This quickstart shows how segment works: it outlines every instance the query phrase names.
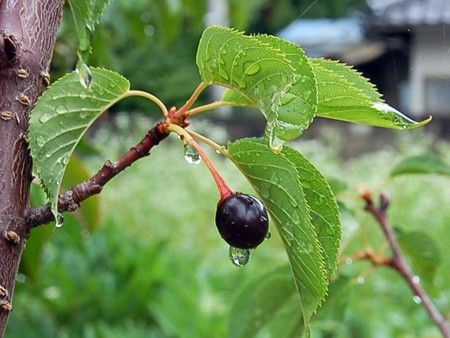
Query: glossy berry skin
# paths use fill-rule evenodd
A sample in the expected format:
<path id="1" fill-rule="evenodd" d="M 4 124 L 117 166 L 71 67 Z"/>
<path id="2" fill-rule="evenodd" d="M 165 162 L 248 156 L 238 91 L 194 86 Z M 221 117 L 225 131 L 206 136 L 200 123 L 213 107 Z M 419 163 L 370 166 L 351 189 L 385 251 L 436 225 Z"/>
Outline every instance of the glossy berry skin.
<path id="1" fill-rule="evenodd" d="M 216 225 L 222 238 L 230 245 L 237 248 L 243 249 L 256 248 L 265 238 L 268 231 L 268 215 L 266 209 L 260 200 L 253 196 L 240 193 L 236 193 L 218 202 L 216 214 Z"/>

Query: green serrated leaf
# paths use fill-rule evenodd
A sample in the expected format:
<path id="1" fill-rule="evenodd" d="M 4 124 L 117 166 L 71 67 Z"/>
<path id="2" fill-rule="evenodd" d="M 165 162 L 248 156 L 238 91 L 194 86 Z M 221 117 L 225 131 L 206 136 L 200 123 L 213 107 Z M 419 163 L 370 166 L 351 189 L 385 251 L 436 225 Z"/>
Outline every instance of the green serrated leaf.
<path id="1" fill-rule="evenodd" d="M 226 102 L 228 105 L 235 106 L 237 106 L 256 107 L 256 104 L 254 103 L 248 98 L 244 95 L 239 92 L 229 88 L 226 88 L 222 97 L 222 101 Z"/>
<path id="2" fill-rule="evenodd" d="M 316 233 L 323 250 L 325 267 L 327 271 L 328 279 L 332 276 L 336 268 L 337 259 L 341 234 L 341 227 L 338 208 L 335 197 L 328 183 L 321 173 L 301 154 L 297 151 L 289 147 L 285 147 L 281 154 L 294 164 L 308 204 L 311 221 L 315 228 Z"/>
<path id="3" fill-rule="evenodd" d="M 99 20 L 104 10 L 111 0 L 69 0 L 69 4 L 74 18 L 77 33 L 79 41 L 79 52 L 81 57 L 85 59 L 89 53 L 91 48 L 91 43 L 93 32 L 95 31 L 95 27 Z"/>
<path id="4" fill-rule="evenodd" d="M 244 139 L 229 144 L 228 149 L 232 160 L 245 175 L 262 199 L 276 225 L 282 239 L 294 273 L 295 280 L 300 296 L 305 325 L 305 329 L 308 330 L 310 319 L 324 298 L 327 284 L 323 253 L 313 225 L 310 219 L 309 208 L 294 164 L 281 154 L 274 154 L 268 146 L 255 139 Z"/>
<path id="5" fill-rule="evenodd" d="M 273 148 L 280 149 L 284 142 L 298 137 L 309 125 L 313 118 L 316 107 L 316 95 L 314 78 L 307 60 L 299 47 L 276 37 L 264 36 L 248 36 L 225 27 L 211 26 L 204 31 L 198 48 L 196 61 L 203 81 L 207 84 L 219 84 L 238 92 L 257 106 L 265 116 L 268 122 L 266 130 Z"/>
<path id="6" fill-rule="evenodd" d="M 439 248 L 433 239 L 424 232 L 418 231 L 404 231 L 399 229 L 395 229 L 397 239 L 403 252 L 412 263 L 413 271 L 423 280 L 430 284 L 432 284 L 436 272 L 442 260 Z"/>
<path id="7" fill-rule="evenodd" d="M 438 157 L 432 154 L 423 154 L 405 158 L 398 164 L 395 167 L 391 172 L 391 176 L 396 176 L 406 174 L 436 174 L 450 176 L 450 165 L 449 165 Z"/>
<path id="8" fill-rule="evenodd" d="M 66 75 L 54 83 L 39 99 L 31 114 L 29 129 L 30 146 L 35 173 L 41 178 L 43 185 L 52 206 L 52 211 L 57 218 L 57 200 L 62 179 L 69 159 L 77 144 L 88 128 L 100 115 L 105 110 L 126 95 L 130 86 L 129 81 L 120 75 L 112 71 L 98 68 L 92 68 L 92 83 L 89 90 L 85 89 L 79 82 L 78 75 L 74 72 Z"/>
<path id="9" fill-rule="evenodd" d="M 421 122 L 417 122 L 407 117 L 397 110 L 379 100 L 374 100 L 375 93 L 369 87 L 363 79 L 357 79 L 356 74 L 352 69 L 348 68 L 346 73 L 346 68 L 327 61 L 323 59 L 310 59 L 317 83 L 318 89 L 318 107 L 316 115 L 322 117 L 351 122 L 364 124 L 381 127 L 397 129 L 407 129 L 419 127 L 428 123 L 431 119 L 431 117 Z"/>
<path id="10" fill-rule="evenodd" d="M 331 71 L 337 75 L 345 79 L 349 82 L 355 87 L 361 90 L 368 99 L 373 102 L 383 102 L 381 94 L 379 93 L 374 84 L 373 84 L 358 71 L 351 66 L 334 60 L 325 59 L 321 58 L 310 58 L 309 60 L 312 65 L 319 65 L 326 69 Z"/>

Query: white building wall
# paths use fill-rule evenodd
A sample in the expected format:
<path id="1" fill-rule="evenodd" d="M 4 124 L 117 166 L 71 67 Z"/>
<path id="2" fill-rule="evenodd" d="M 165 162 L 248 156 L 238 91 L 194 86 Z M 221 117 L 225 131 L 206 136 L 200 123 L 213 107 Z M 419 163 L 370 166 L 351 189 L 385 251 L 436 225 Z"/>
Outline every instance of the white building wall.
<path id="1" fill-rule="evenodd" d="M 419 28 L 414 31 L 414 37 L 411 52 L 411 61 L 410 66 L 411 76 L 410 81 L 411 89 L 410 96 L 412 113 L 417 116 L 421 116 L 429 114 L 426 110 L 425 85 L 426 79 L 446 79 L 450 84 L 450 26 L 441 26 L 437 27 L 427 27 Z M 450 106 L 446 112 L 439 112 L 446 114 L 450 117 Z M 448 94 L 450 98 L 450 90 Z"/>

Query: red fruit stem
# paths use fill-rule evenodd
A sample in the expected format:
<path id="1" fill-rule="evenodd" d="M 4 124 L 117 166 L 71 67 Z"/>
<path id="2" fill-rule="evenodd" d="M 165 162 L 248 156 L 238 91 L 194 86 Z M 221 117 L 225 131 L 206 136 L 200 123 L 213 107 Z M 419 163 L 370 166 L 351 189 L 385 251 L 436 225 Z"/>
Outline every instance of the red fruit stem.
<path id="1" fill-rule="evenodd" d="M 190 140 L 186 140 L 190 145 L 194 147 L 200 156 L 204 161 L 206 165 L 210 171 L 217 185 L 220 195 L 220 202 L 230 196 L 234 194 L 232 190 L 229 188 L 224 180 L 218 172 L 213 164 L 207 155 L 197 142 L 192 139 L 188 139 Z"/>

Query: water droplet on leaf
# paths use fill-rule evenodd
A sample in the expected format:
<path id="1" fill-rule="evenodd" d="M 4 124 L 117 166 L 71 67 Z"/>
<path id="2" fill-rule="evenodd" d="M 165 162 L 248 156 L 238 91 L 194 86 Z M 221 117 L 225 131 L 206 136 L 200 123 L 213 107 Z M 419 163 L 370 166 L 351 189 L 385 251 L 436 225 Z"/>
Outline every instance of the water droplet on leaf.
<path id="1" fill-rule="evenodd" d="M 66 107 L 63 106 L 63 105 L 59 105 L 56 107 L 56 111 L 58 114 L 62 114 L 66 112 Z"/>
<path id="2" fill-rule="evenodd" d="M 260 192 L 263 197 L 268 198 L 270 197 L 270 185 L 267 183 L 262 183 L 261 186 Z"/>
<path id="3" fill-rule="evenodd" d="M 234 265 L 238 267 L 242 267 L 246 265 L 249 261 L 250 257 L 250 250 L 248 249 L 241 249 L 234 247 L 230 246 L 229 251 L 229 255 L 230 259 L 233 264 Z"/>
<path id="4" fill-rule="evenodd" d="M 229 79 L 229 77 L 227 73 L 221 68 L 219 70 L 219 74 L 222 78 L 223 79 L 226 81 L 230 80 Z"/>
<path id="5" fill-rule="evenodd" d="M 39 147 L 43 147 L 45 145 L 46 141 L 44 137 L 42 136 L 38 136 L 37 139 L 37 143 Z"/>
<path id="6" fill-rule="evenodd" d="M 416 277 L 415 275 L 412 279 L 412 282 L 416 284 L 420 283 L 420 277 L 416 275 Z"/>
<path id="7" fill-rule="evenodd" d="M 296 200 L 292 197 L 290 197 L 289 200 L 289 202 L 293 208 L 297 208 L 298 206 L 298 204 Z"/>
<path id="8" fill-rule="evenodd" d="M 39 121 L 42 123 L 45 123 L 51 119 L 52 115 L 47 113 L 45 113 L 40 117 Z"/>
<path id="9" fill-rule="evenodd" d="M 189 144 L 185 144 L 184 147 L 184 157 L 186 161 L 190 164 L 194 164 L 195 165 L 200 163 L 201 161 L 201 157 L 193 146 Z"/>
<path id="10" fill-rule="evenodd" d="M 256 63 L 254 63 L 251 65 L 245 71 L 245 75 L 253 75 L 259 72 L 261 68 L 260 64 Z"/>
<path id="11" fill-rule="evenodd" d="M 290 93 L 286 93 L 286 94 L 280 97 L 280 101 L 281 105 L 286 105 L 292 101 L 292 100 L 298 96 L 295 95 Z"/>

